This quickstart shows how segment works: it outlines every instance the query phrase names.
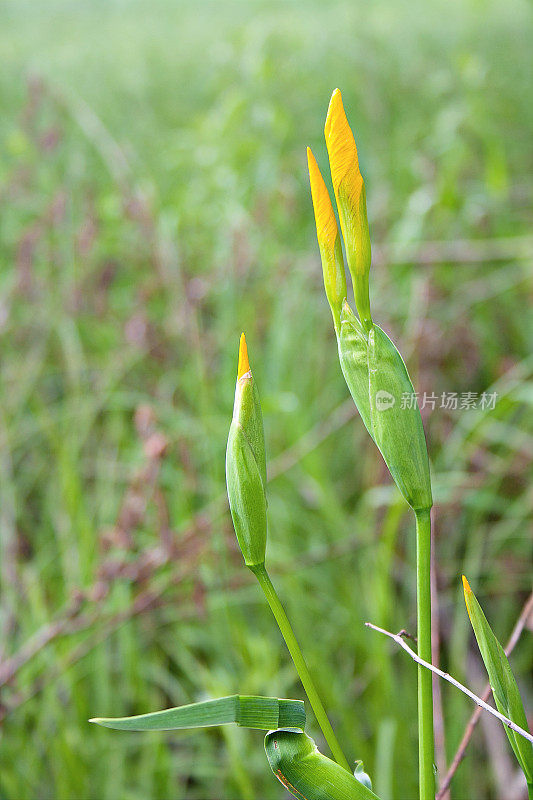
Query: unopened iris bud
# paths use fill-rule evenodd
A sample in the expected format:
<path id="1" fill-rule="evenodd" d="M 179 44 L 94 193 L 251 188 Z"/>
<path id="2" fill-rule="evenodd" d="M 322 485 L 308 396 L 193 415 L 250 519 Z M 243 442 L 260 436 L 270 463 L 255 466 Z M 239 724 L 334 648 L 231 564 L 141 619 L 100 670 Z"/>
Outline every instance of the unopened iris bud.
<path id="1" fill-rule="evenodd" d="M 342 308 L 340 332 L 338 339 L 339 360 L 346 382 L 364 424 L 380 450 L 394 480 L 407 502 L 416 510 L 427 509 L 432 506 L 432 501 L 428 454 L 420 412 L 416 403 L 402 405 L 402 398 L 415 396 L 413 386 L 402 358 L 394 344 L 380 327 L 374 324 L 369 332 L 365 331 L 346 301 Z"/>
<path id="2" fill-rule="evenodd" d="M 346 297 L 346 282 L 341 244 L 334 212 L 330 197 L 317 163 L 311 150 L 307 148 L 309 175 L 318 241 L 323 271 L 323 275 L 326 294 L 333 316 L 336 331 L 339 332 L 342 303 Z"/>
<path id="3" fill-rule="evenodd" d="M 359 167 L 356 144 L 345 114 L 340 90 L 336 89 L 332 95 L 325 123 L 325 136 L 329 157 L 332 181 L 337 203 L 348 264 L 352 279 L 357 311 L 365 329 L 369 330 L 372 324 L 369 296 L 369 274 L 371 259 L 371 248 L 366 206 L 366 195 L 364 183 Z"/>
<path id="4" fill-rule="evenodd" d="M 330 198 L 312 153 L 308 150 L 309 167 L 318 239 L 322 258 L 327 296 L 334 315 L 340 363 L 348 387 L 365 426 L 380 450 L 394 480 L 405 498 L 415 511 L 427 511 L 432 505 L 432 500 L 428 454 L 420 412 L 416 402 L 404 405 L 402 398 L 416 396 L 401 355 L 383 330 L 372 322 L 369 301 L 369 275 L 371 252 L 364 183 L 359 168 L 356 144 L 343 108 L 341 93 L 337 88 L 333 93 L 326 118 L 325 133 L 332 178 L 359 319 L 353 312 L 344 298 L 340 301 L 345 285 L 339 236 Z M 334 251 L 338 244 L 339 256 Z"/>
<path id="5" fill-rule="evenodd" d="M 263 564 L 265 559 L 267 529 L 266 508 L 266 465 L 263 423 L 259 397 L 248 359 L 245 336 L 243 332 L 240 342 L 238 369 L 233 415 L 229 433 L 226 454 L 226 478 L 229 503 L 235 530 L 240 548 L 247 566 L 251 567 Z"/>

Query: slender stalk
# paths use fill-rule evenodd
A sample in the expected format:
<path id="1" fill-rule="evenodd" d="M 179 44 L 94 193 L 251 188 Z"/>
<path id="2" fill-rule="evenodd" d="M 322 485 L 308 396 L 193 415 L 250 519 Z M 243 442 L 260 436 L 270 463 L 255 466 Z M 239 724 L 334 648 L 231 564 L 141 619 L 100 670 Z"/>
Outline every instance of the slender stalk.
<path id="1" fill-rule="evenodd" d="M 431 640 L 431 598 L 430 575 L 431 531 L 430 509 L 415 510 L 416 520 L 417 563 L 417 628 L 418 656 L 426 662 L 431 662 L 432 657 Z M 419 741 L 419 800 L 435 800 L 435 784 L 433 763 L 434 755 L 432 673 L 419 664 L 418 669 L 418 719 Z"/>
<path id="2" fill-rule="evenodd" d="M 269 576 L 264 564 L 250 567 L 256 576 L 260 584 L 281 632 L 316 718 L 328 745 L 337 763 L 350 772 L 350 768 L 333 730 L 314 684 L 302 653 L 288 618 Z"/>

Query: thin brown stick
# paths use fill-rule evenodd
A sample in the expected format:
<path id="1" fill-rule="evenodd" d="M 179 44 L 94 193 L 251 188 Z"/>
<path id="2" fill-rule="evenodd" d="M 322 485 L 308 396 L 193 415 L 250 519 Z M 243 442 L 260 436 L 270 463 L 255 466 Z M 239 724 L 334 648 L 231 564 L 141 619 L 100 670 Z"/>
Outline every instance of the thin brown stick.
<path id="1" fill-rule="evenodd" d="M 454 775 L 466 754 L 466 750 L 481 714 L 482 709 L 478 707 L 472 714 L 466 726 L 464 734 L 446 774 L 442 781 L 438 792 L 436 796 L 436 800 L 444 800 Z M 533 611 L 533 592 L 532 592 L 522 609 L 506 646 L 505 650 L 507 657 L 512 652 L 518 641 L 530 615 Z M 490 697 L 491 691 L 490 685 L 487 683 L 481 697 L 485 701 Z"/>

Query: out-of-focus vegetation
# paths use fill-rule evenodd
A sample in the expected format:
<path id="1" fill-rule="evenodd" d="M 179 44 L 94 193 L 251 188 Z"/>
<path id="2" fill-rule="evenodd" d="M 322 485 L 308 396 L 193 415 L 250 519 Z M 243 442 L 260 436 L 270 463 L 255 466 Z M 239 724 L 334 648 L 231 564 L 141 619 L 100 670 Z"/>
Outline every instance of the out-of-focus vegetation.
<path id="1" fill-rule="evenodd" d="M 306 169 L 305 146 L 310 144 L 326 171 L 322 127 L 331 90 L 339 84 L 357 140 L 366 185 L 374 253 L 372 301 L 376 319 L 398 341 L 419 391 L 437 395 L 436 407 L 423 410 L 434 474 L 438 657 L 442 666 L 475 690 L 486 680 L 461 600 L 460 573 L 466 572 L 498 636 L 505 641 L 531 588 L 531 484 L 533 375 L 530 277 L 533 257 L 533 6 L 524 0 L 320 2 L 13 2 L 1 2 L 0 70 L 0 505 L 2 586 L 0 795 L 7 800 L 281 798 L 284 791 L 269 772 L 260 733 L 243 730 L 140 734 L 95 729 L 85 722 L 91 716 L 122 716 L 237 692 L 303 698 L 300 685 L 257 586 L 242 564 L 225 499 L 224 450 L 231 413 L 239 333 L 245 329 L 263 404 L 269 460 L 269 562 L 346 753 L 363 760 L 383 798 L 411 799 L 416 793 L 416 671 L 412 662 L 362 625 L 366 619 L 393 630 L 415 628 L 414 537 L 410 516 L 353 407 L 338 365 L 330 316 L 323 290 Z M 452 785 L 452 798 L 521 798 L 519 779 L 500 723 L 489 718 L 478 728 Z M 441 774 L 454 752 L 472 708 L 466 698 L 444 684 L 437 710 L 437 761 Z M 484 411 L 440 408 L 442 392 L 498 392 L 496 407 Z M 525 632 L 510 658 L 527 707 L 531 707 L 531 634 Z"/>

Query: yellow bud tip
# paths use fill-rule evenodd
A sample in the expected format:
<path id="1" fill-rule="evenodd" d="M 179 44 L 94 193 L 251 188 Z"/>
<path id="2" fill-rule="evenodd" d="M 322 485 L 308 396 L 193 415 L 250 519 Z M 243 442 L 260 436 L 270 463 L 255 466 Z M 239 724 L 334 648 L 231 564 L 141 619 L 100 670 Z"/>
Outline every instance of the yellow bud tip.
<path id="1" fill-rule="evenodd" d="M 250 371 L 250 367 L 248 357 L 246 341 L 244 331 L 240 338 L 239 352 L 238 363 L 238 372 L 237 381 L 245 374 Z"/>
<path id="2" fill-rule="evenodd" d="M 309 174 L 312 198 L 318 239 L 319 245 L 325 245 L 328 249 L 333 250 L 338 231 L 335 217 L 329 193 L 326 186 L 315 158 L 309 146 L 307 152 Z"/>
<path id="3" fill-rule="evenodd" d="M 345 182 L 343 189 L 354 201 L 358 201 L 363 182 L 359 167 L 356 143 L 344 110 L 341 92 L 337 87 L 332 94 L 327 114 L 324 131 L 329 157 L 333 185 L 337 198 L 341 182 Z"/>
<path id="4" fill-rule="evenodd" d="M 472 593 L 472 591 L 467 579 L 463 574 L 462 577 L 463 586 L 465 594 L 468 593 Z"/>

